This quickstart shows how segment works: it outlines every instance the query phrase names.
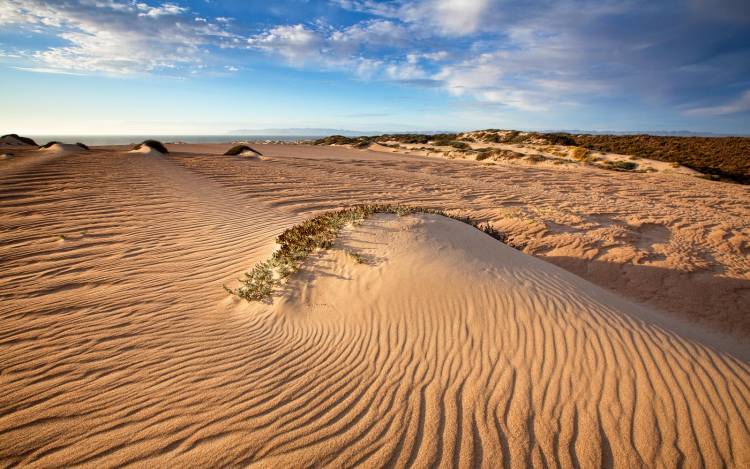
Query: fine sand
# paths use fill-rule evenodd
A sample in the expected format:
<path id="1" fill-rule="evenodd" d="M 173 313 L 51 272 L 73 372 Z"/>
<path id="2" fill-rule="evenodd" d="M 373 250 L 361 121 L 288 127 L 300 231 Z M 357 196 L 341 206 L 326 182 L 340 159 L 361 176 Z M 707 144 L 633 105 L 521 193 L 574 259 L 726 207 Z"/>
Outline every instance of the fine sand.
<path id="1" fill-rule="evenodd" d="M 750 193 L 746 186 L 717 183 L 681 175 L 619 173 L 583 167 L 536 168 L 300 145 L 258 145 L 267 160 L 219 155 L 231 145 L 169 145 L 169 155 L 130 153 L 123 146 L 55 154 L 13 148 L 14 158 L 0 162 L 0 466 L 62 467 L 78 464 L 91 467 L 153 466 L 348 467 L 748 467 L 750 463 L 750 264 Z M 314 254 L 270 303 L 246 303 L 221 289 L 273 252 L 275 235 L 312 214 L 357 202 L 399 202 L 458 210 L 508 232 L 510 248 L 462 222 L 432 215 L 379 215 L 345 230 L 331 250 Z M 365 261 L 359 264 L 346 251 L 357 252 Z"/>

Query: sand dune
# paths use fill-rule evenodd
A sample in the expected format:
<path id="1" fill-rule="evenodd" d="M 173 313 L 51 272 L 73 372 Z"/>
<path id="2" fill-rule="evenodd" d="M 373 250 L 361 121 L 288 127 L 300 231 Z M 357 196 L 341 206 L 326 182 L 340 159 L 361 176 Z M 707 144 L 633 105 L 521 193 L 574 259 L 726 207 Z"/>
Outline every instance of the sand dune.
<path id="1" fill-rule="evenodd" d="M 228 148 L 195 146 L 165 155 L 145 155 L 100 149 L 55 157 L 21 155 L 0 165 L 0 284 L 0 349 L 0 459 L 3 465 L 119 467 L 124 465 L 294 467 L 507 467 L 538 466 L 567 467 L 748 466 L 750 462 L 750 353 L 741 333 L 734 339 L 696 324 L 694 312 L 668 315 L 649 305 L 641 305 L 537 258 L 505 246 L 465 224 L 435 216 L 379 216 L 346 230 L 332 250 L 315 255 L 272 304 L 240 302 L 220 288 L 274 251 L 274 236 L 313 212 L 366 198 L 440 204 L 497 219 L 510 208 L 550 209 L 561 193 L 597 217 L 601 179 L 593 177 L 584 195 L 575 192 L 581 173 L 482 168 L 470 163 L 426 161 L 395 156 L 295 147 L 265 147 L 268 164 L 207 154 Z M 674 200 L 669 231 L 682 234 L 717 219 L 729 233 L 715 242 L 717 247 L 746 232 L 733 228 L 742 211 L 743 193 L 717 185 L 715 198 L 734 193 L 711 212 L 693 201 L 694 218 L 681 220 L 684 201 Z M 641 220 L 628 244 L 660 254 L 664 233 Z M 652 175 L 639 180 L 629 175 L 607 183 L 624 200 L 637 202 Z M 729 248 L 716 262 L 737 279 L 748 272 Z M 666 218 L 666 201 L 654 195 L 650 206 L 632 203 L 631 210 Z M 533 239 L 518 219 L 503 226 L 515 237 Z M 726 308 L 722 317 L 742 325 L 742 310 Z M 686 184 L 678 189 L 683 198 L 706 189 Z M 743 292 L 735 288 L 727 301 L 741 306 Z M 368 262 L 358 265 L 344 251 L 359 252 Z M 628 219 L 621 205 L 618 213 L 606 217 Z M 572 212 L 557 211 L 572 225 Z M 680 241 L 673 250 L 691 253 Z M 556 177 L 557 193 L 547 189 Z"/>
<path id="2" fill-rule="evenodd" d="M 542 168 L 499 164 L 486 167 L 470 161 L 443 160 L 330 147 L 275 145 L 258 146 L 261 152 L 275 160 L 262 166 L 212 156 L 223 153 L 229 145 L 174 145 L 172 161 L 273 206 L 301 213 L 331 209 L 351 203 L 406 203 L 458 210 L 480 221 L 487 221 L 509 235 L 510 244 L 636 301 L 730 332 L 750 336 L 750 315 L 744 314 L 750 299 L 750 186 L 718 183 L 681 175 L 619 173 L 583 167 Z"/>
<path id="3" fill-rule="evenodd" d="M 86 149 L 76 144 L 55 143 L 48 146 L 40 147 L 37 151 L 47 154 L 56 155 L 63 155 L 68 154 L 79 153 L 83 151 L 87 151 Z"/>

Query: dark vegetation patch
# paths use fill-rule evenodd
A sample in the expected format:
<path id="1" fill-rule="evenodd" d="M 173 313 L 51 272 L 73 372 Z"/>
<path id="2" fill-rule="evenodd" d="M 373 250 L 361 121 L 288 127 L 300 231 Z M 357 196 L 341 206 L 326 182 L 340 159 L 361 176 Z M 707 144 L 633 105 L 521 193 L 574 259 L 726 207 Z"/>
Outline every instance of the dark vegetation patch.
<path id="1" fill-rule="evenodd" d="M 616 136 L 608 135 L 574 135 L 576 145 L 592 150 L 622 154 L 679 164 L 703 173 L 727 180 L 750 185 L 750 137 L 676 137 L 641 135 Z"/>
<path id="2" fill-rule="evenodd" d="M 259 156 L 263 156 L 260 152 L 246 145 L 236 145 L 231 148 L 224 153 L 224 155 L 233 156 L 239 155 L 245 152 L 251 152 Z"/>
<path id="3" fill-rule="evenodd" d="M 25 144 L 34 146 L 38 146 L 38 145 L 33 139 L 26 137 L 19 136 L 18 134 L 7 134 L 0 137 L 3 139 L 7 137 L 16 139 L 24 143 Z"/>
<path id="4" fill-rule="evenodd" d="M 58 144 L 62 144 L 61 142 L 57 141 L 51 141 L 39 147 L 39 149 L 46 149 L 51 147 L 54 145 Z"/>
<path id="5" fill-rule="evenodd" d="M 436 140 L 432 143 L 437 146 L 448 146 L 456 149 L 463 150 L 467 150 L 471 148 L 467 143 L 459 141 L 453 140 Z"/>
<path id="6" fill-rule="evenodd" d="M 505 159 L 510 160 L 522 158 L 526 155 L 525 154 L 506 149 L 490 147 L 486 147 L 484 148 L 480 148 L 475 150 L 477 153 L 476 159 L 480 161 L 485 160 L 490 158 L 494 160 L 501 159 Z"/>
<path id="7" fill-rule="evenodd" d="M 582 150 L 574 150 L 573 157 L 581 161 L 588 161 L 588 150 L 627 155 L 637 158 L 646 158 L 679 164 L 716 178 L 750 185 L 750 137 L 684 137 L 641 135 L 577 135 L 560 132 L 523 132 L 515 130 L 486 129 L 463 136 L 454 133 L 429 135 L 423 134 L 389 134 L 377 136 L 351 138 L 340 136 L 332 136 L 317 140 L 315 144 L 345 144 L 365 147 L 371 143 L 391 141 L 406 144 L 431 144 L 449 146 L 464 150 L 469 148 L 463 141 L 515 144 L 529 144 L 538 143 L 578 147 Z M 483 155 L 477 159 L 486 159 L 491 157 Z"/>
<path id="8" fill-rule="evenodd" d="M 77 142 L 76 145 L 85 150 L 90 150 L 90 149 L 86 144 L 79 142 Z"/>
<path id="9" fill-rule="evenodd" d="M 133 150 L 138 150 L 145 146 L 150 148 L 163 154 L 167 154 L 168 152 L 167 148 L 160 142 L 156 140 L 149 139 L 142 142 L 133 147 Z"/>
<path id="10" fill-rule="evenodd" d="M 248 301 L 268 301 L 274 289 L 292 274 L 298 271 L 307 257 L 317 249 L 327 249 L 331 247 L 341 230 L 347 225 L 359 223 L 377 213 L 389 213 L 401 216 L 417 213 L 435 214 L 452 218 L 468 224 L 504 243 L 508 240 L 505 235 L 487 223 L 480 223 L 470 218 L 448 214 L 443 210 L 421 207 L 385 204 L 354 205 L 354 206 L 324 213 L 285 230 L 276 240 L 280 246 L 269 259 L 256 265 L 240 280 L 241 284 L 235 290 L 224 287 L 226 291 Z M 364 258 L 359 257 L 354 260 L 364 262 Z"/>
<path id="11" fill-rule="evenodd" d="M 637 163 L 630 161 L 608 161 L 604 163 L 606 168 L 618 171 L 633 171 L 637 169 L 638 165 Z"/>
<path id="12" fill-rule="evenodd" d="M 679 164 L 716 178 L 750 185 L 750 137 L 689 137 L 638 135 L 597 135 L 581 134 L 524 132 L 489 129 L 475 133 L 475 138 L 484 142 L 525 144 L 541 141 L 547 144 L 573 146 L 588 150 L 629 155 L 638 158 L 645 158 Z M 576 159 L 585 160 L 587 155 L 581 150 L 575 149 L 573 155 Z"/>
<path id="13" fill-rule="evenodd" d="M 315 140 L 312 144 L 319 145 L 350 145 L 356 148 L 367 148 L 372 142 L 373 137 L 357 137 L 355 138 L 338 135 L 334 135 Z"/>
<path id="14" fill-rule="evenodd" d="M 537 154 L 533 154 L 525 157 L 526 160 L 534 164 L 550 160 L 550 158 L 544 156 L 544 155 Z"/>

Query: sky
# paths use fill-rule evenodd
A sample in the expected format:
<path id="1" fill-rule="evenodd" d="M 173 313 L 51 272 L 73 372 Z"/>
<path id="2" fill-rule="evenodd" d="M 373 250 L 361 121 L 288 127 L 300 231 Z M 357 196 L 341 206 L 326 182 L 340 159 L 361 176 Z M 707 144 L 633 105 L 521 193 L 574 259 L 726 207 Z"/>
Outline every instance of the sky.
<path id="1" fill-rule="evenodd" d="M 543 0 L 319 0 L 262 1 L 194 0 L 0 0 L 0 133 L 55 134 L 215 134 L 244 129 L 293 128 L 335 128 L 369 132 L 486 129 L 657 131 L 681 130 L 750 135 L 750 2 L 746 0 Z"/>

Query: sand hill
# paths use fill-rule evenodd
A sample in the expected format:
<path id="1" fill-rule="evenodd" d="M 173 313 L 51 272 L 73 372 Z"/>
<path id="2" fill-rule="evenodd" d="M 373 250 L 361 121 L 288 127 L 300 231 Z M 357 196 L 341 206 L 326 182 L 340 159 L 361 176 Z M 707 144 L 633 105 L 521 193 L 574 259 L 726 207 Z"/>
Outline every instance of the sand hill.
<path id="1" fill-rule="evenodd" d="M 51 142 L 41 147 L 37 150 L 46 154 L 55 155 L 64 155 L 74 153 L 78 153 L 89 150 L 79 144 L 68 144 L 56 142 Z"/>
<path id="2" fill-rule="evenodd" d="M 0 137 L 0 146 L 37 146 L 36 142 L 29 138 L 20 136 L 16 134 L 7 134 Z"/>
<path id="3" fill-rule="evenodd" d="M 370 467 L 597 467 L 748 466 L 750 462 L 750 354 L 746 340 L 714 332 L 696 323 L 694 314 L 659 311 L 652 300 L 642 305 L 533 256 L 504 245 L 466 224 L 434 215 L 378 216 L 346 229 L 331 249 L 313 255 L 270 304 L 241 302 L 221 289 L 274 251 L 276 235 L 314 213 L 365 198 L 462 205 L 473 214 L 493 215 L 503 191 L 513 191 L 513 203 L 533 206 L 542 213 L 558 205 L 558 193 L 595 217 L 602 186 L 616 192 L 633 212 L 681 218 L 673 230 L 683 237 L 697 224 L 720 216 L 689 197 L 716 183 L 685 177 L 680 199 L 652 197 L 642 204 L 644 181 L 681 181 L 654 175 L 623 175 L 614 181 L 594 172 L 517 173 L 461 162 L 304 147 L 262 147 L 273 159 L 264 165 L 222 156 L 226 145 L 209 154 L 210 146 L 180 146 L 162 158 L 136 158 L 124 152 L 99 149 L 61 157 L 29 158 L 23 154 L 0 167 L 0 233 L 1 284 L 0 464 L 56 467 L 78 464 L 99 467 L 141 466 Z M 732 231 L 735 213 L 747 209 L 739 186 L 715 186 L 723 223 Z M 627 240 L 635 248 L 661 233 L 647 227 Z M 662 296 L 680 295 L 680 273 L 660 274 L 677 289 Z M 723 318 L 742 324 L 742 311 L 726 308 Z M 584 244 L 569 232 L 557 246 Z M 518 240 L 520 220 L 502 226 Z M 725 301 L 741 301 L 741 290 L 727 290 Z M 680 204 L 689 204 L 694 218 L 682 218 Z M 742 266 L 717 255 L 727 271 Z M 575 192 L 582 178 L 588 182 L 586 193 Z M 547 239 L 538 231 L 526 235 Z"/>

